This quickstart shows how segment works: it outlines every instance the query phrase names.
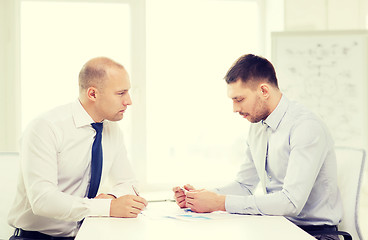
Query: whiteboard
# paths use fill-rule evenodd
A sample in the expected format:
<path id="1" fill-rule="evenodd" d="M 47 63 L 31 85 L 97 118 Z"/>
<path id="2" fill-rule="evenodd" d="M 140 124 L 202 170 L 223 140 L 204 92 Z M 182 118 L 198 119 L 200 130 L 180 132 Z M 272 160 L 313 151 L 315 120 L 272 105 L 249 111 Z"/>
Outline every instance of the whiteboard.
<path id="1" fill-rule="evenodd" d="M 314 32 L 272 32 L 272 61 L 275 67 L 280 89 L 289 99 L 298 101 L 320 116 L 328 126 L 337 145 L 360 147 L 366 148 L 368 136 L 367 131 L 367 110 L 368 106 L 367 95 L 367 74 L 368 60 L 367 41 L 368 31 L 318 31 Z"/>

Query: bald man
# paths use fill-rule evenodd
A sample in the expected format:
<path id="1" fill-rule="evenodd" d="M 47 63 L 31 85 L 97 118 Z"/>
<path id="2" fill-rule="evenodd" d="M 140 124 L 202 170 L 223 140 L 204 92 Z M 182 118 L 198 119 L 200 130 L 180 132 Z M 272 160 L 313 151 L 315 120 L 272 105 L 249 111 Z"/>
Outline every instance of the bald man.
<path id="1" fill-rule="evenodd" d="M 122 65 L 110 59 L 102 57 L 89 60 L 82 68 L 79 75 L 79 98 L 75 102 L 60 106 L 34 119 L 23 133 L 20 150 L 20 173 L 15 201 L 9 214 L 8 223 L 16 229 L 14 235 L 9 239 L 73 239 L 76 235 L 82 220 L 88 216 L 135 217 L 148 205 L 146 200 L 136 195 L 132 187 L 135 182 L 135 178 L 128 160 L 122 133 L 117 123 L 122 119 L 127 108 L 132 102 L 129 94 L 130 84 L 128 73 Z M 92 147 L 98 131 L 93 127 L 97 122 L 102 128 L 102 173 L 98 174 L 100 181 L 95 193 L 90 196 Z M 108 181 L 111 191 L 102 193 L 100 186 L 105 186 Z"/>

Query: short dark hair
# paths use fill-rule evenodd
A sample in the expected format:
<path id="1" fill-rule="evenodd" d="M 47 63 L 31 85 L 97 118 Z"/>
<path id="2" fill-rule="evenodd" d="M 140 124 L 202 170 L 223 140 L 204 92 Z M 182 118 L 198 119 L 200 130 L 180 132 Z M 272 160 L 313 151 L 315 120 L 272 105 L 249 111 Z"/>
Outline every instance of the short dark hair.
<path id="1" fill-rule="evenodd" d="M 264 81 L 264 80 L 278 88 L 278 83 L 274 67 L 268 60 L 262 57 L 251 54 L 247 54 L 240 57 L 232 66 L 228 71 L 224 78 L 228 84 L 236 82 L 240 79 L 243 83 L 252 82 Z"/>

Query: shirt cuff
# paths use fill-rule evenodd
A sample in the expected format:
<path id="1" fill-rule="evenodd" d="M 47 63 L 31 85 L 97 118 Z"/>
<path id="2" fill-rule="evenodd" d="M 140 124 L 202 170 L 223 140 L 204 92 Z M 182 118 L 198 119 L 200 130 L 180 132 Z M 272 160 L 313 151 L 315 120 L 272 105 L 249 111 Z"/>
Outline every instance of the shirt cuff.
<path id="1" fill-rule="evenodd" d="M 102 216 L 106 217 L 110 216 L 110 211 L 111 199 L 89 199 L 90 208 L 90 212 L 88 216 Z"/>
<path id="2" fill-rule="evenodd" d="M 225 201 L 225 207 L 226 211 L 230 213 L 251 214 L 260 214 L 260 213 L 256 206 L 254 196 L 243 196 L 227 195 Z"/>

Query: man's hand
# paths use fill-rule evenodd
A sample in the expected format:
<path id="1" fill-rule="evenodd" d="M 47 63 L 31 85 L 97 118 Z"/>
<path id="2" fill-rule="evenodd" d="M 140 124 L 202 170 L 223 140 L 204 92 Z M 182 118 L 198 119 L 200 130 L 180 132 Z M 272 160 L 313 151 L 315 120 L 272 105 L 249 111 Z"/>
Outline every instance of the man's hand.
<path id="1" fill-rule="evenodd" d="M 187 207 L 186 202 L 186 193 L 184 192 L 194 190 L 196 189 L 192 186 L 193 185 L 187 184 L 184 187 L 184 189 L 180 187 L 175 187 L 172 189 L 175 195 L 174 195 L 176 202 L 180 208 L 185 208 Z"/>
<path id="2" fill-rule="evenodd" d="M 101 193 L 100 195 L 99 193 L 99 195 L 94 198 L 96 199 L 116 199 L 116 197 L 114 195 Z"/>
<path id="3" fill-rule="evenodd" d="M 131 195 L 127 195 L 114 199 L 112 199 L 110 207 L 110 216 L 113 217 L 120 217 L 135 218 L 147 205 L 147 201 L 143 198 L 139 196 Z"/>
<path id="4" fill-rule="evenodd" d="M 186 194 L 186 204 L 192 211 L 201 213 L 217 211 L 226 211 L 225 206 L 225 195 L 220 195 L 216 193 L 205 190 L 195 190 L 193 191 L 188 191 Z"/>

